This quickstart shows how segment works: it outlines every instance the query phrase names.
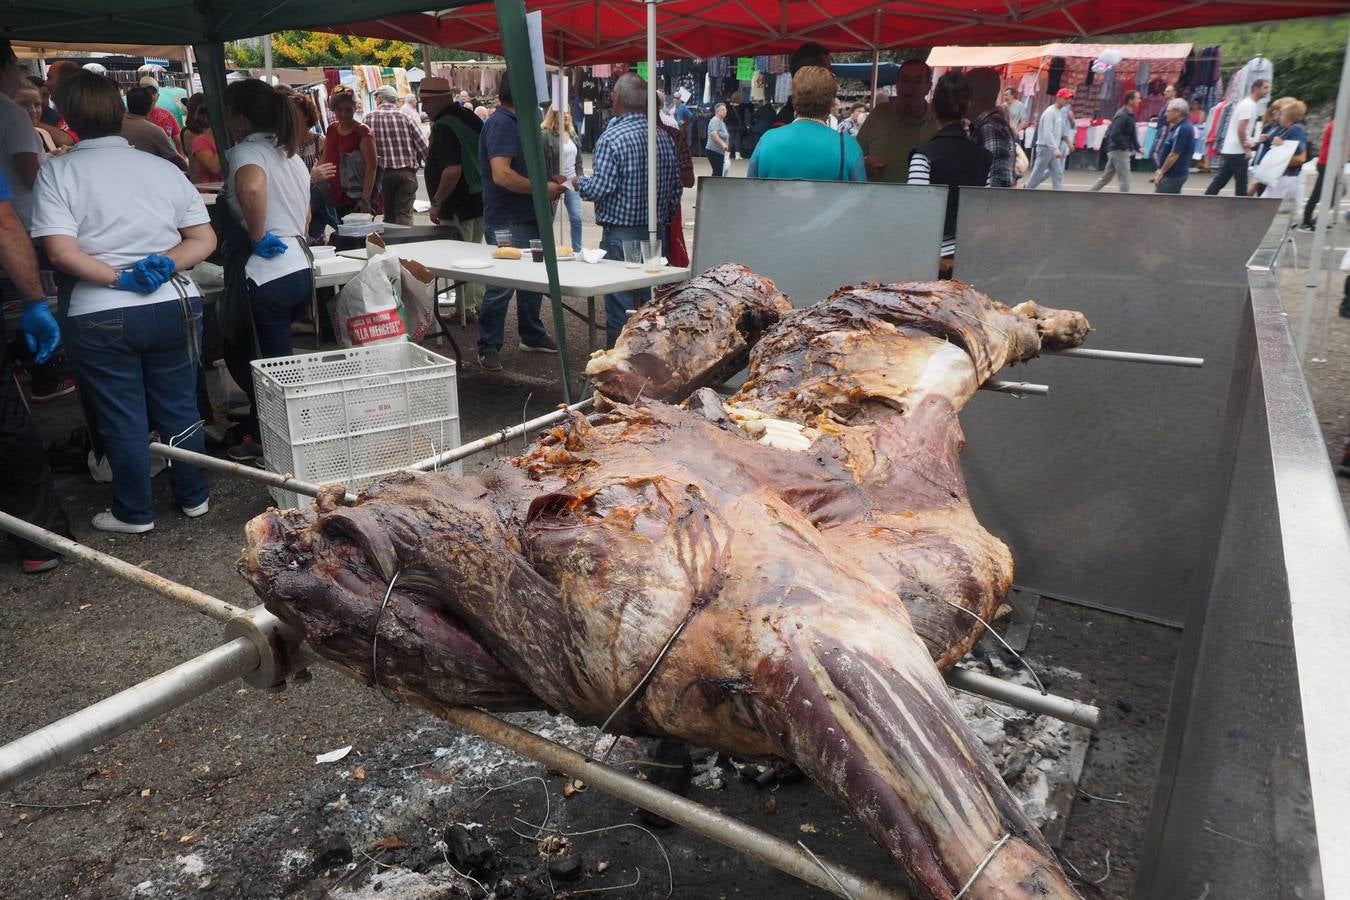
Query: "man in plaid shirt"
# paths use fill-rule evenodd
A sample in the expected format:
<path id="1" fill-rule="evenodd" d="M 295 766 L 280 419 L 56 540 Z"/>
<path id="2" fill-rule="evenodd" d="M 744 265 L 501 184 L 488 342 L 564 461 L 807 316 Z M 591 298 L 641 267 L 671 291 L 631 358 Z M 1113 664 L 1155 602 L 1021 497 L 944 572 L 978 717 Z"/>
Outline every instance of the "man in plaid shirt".
<path id="1" fill-rule="evenodd" d="M 411 226 L 413 205 L 417 192 L 416 170 L 425 162 L 429 146 L 420 128 L 398 109 L 396 92 L 392 87 L 383 86 L 374 91 L 377 107 L 366 115 L 364 123 L 373 134 L 381 177 L 381 189 L 384 200 L 384 222 Z"/>
<path id="2" fill-rule="evenodd" d="M 970 112 L 972 116 L 970 138 L 990 152 L 993 158 L 989 172 L 987 185 L 991 187 L 1013 187 L 1016 179 L 1015 169 L 1016 163 L 1015 135 L 1002 110 L 997 103 L 1000 90 L 1000 79 L 997 72 L 991 68 L 977 68 L 967 73 L 966 78 L 971 91 Z"/>
<path id="3" fill-rule="evenodd" d="M 631 71 L 616 79 L 612 94 L 613 118 L 597 141 L 593 154 L 592 175 L 577 179 L 576 187 L 582 199 L 594 202 L 596 223 L 602 226 L 601 247 L 610 259 L 623 261 L 623 242 L 635 240 L 648 241 L 646 81 Z M 665 131 L 657 127 L 657 216 L 658 234 L 664 246 L 668 226 L 678 210 L 682 192 L 675 143 Z M 650 291 L 645 289 L 605 295 L 607 341 L 612 345 L 626 322 L 628 312 L 650 300 Z"/>

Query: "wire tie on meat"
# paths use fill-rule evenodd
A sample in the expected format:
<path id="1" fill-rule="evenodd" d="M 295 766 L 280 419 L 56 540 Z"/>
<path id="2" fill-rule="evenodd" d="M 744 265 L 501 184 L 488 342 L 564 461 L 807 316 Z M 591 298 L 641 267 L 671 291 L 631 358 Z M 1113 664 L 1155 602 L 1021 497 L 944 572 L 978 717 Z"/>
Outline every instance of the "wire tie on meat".
<path id="1" fill-rule="evenodd" d="M 673 631 L 647 671 L 600 726 L 601 735 L 606 734 L 610 724 L 618 715 L 646 686 L 653 676 L 656 670 L 679 636 L 697 611 L 697 607 L 691 609 L 685 617 Z M 599 762 L 606 760 L 614 745 L 612 743 Z M 592 753 L 588 753 L 588 757 L 594 760 L 593 753 L 595 744 L 592 744 Z"/>
<path id="2" fill-rule="evenodd" d="M 985 855 L 974 871 L 958 893 L 954 895 L 953 900 L 961 900 L 983 871 L 990 863 L 1001 848 L 1011 837 L 1011 833 L 1005 833 Z"/>
<path id="3" fill-rule="evenodd" d="M 402 571 L 401 566 L 394 574 L 389 583 L 373 627 L 372 642 L 372 657 L 371 672 L 373 685 L 383 692 L 378 676 L 377 659 L 378 637 L 378 629 L 396 583 Z"/>
<path id="4" fill-rule="evenodd" d="M 1005 338 L 1009 337 L 1007 333 L 993 324 L 979 318 L 971 315 L 953 307 L 950 311 L 958 315 L 975 322 L 983 327 L 987 327 L 995 331 Z"/>
<path id="5" fill-rule="evenodd" d="M 1048 691 L 1035 671 L 1031 666 L 991 625 L 975 612 L 944 598 L 934 597 L 930 595 L 918 595 L 938 600 L 970 615 L 985 626 L 987 632 L 997 639 L 1018 661 L 1031 675 L 1035 681 L 1039 692 L 1044 696 L 1048 696 Z"/>
<path id="6" fill-rule="evenodd" d="M 1131 801 L 1124 799 L 1115 799 L 1094 795 L 1080 789 L 1078 793 L 1082 796 L 1090 800 L 1125 805 L 1130 805 Z"/>
<path id="7" fill-rule="evenodd" d="M 796 842 L 827 875 L 838 887 L 844 897 L 853 900 L 852 895 L 833 873 L 803 841 L 799 840 Z"/>

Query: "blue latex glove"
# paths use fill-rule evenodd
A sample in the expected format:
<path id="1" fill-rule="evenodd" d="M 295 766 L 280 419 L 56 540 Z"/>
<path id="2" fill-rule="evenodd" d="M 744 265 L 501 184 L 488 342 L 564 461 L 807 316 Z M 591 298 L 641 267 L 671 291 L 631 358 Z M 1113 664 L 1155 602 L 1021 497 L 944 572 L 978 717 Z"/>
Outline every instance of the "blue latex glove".
<path id="1" fill-rule="evenodd" d="M 287 248 L 286 243 L 270 231 L 265 233 L 263 237 L 253 243 L 253 253 L 265 259 L 270 259 L 286 252 Z"/>
<path id="2" fill-rule="evenodd" d="M 168 257 L 158 254 L 151 254 L 137 262 L 129 268 L 122 271 L 119 276 L 118 289 L 131 291 L 145 295 L 152 294 L 172 277 L 176 268 L 174 261 Z"/>
<path id="3" fill-rule="evenodd" d="M 28 350 L 34 354 L 36 363 L 44 363 L 51 357 L 60 344 L 61 336 L 59 327 L 46 301 L 28 304 L 24 309 L 21 320 L 21 326 Z"/>

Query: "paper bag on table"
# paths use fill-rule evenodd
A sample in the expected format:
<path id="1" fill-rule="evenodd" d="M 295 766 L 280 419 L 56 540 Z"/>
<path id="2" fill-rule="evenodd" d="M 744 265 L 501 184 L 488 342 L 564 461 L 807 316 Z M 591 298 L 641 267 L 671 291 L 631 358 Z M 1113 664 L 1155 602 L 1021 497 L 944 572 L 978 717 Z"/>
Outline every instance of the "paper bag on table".
<path id="1" fill-rule="evenodd" d="M 367 263 L 360 273 L 343 287 L 332 304 L 334 331 L 343 347 L 353 347 L 406 338 L 407 330 L 402 313 L 402 270 L 399 258 L 373 235 L 367 243 Z"/>

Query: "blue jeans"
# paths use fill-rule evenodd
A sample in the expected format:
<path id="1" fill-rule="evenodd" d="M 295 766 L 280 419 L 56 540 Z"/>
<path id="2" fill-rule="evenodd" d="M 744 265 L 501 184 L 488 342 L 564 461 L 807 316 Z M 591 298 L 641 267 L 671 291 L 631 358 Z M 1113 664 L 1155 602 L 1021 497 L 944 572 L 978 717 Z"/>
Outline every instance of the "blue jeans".
<path id="1" fill-rule="evenodd" d="M 90 396 L 112 475 L 112 512 L 119 520 L 137 525 L 154 522 L 148 438 L 152 423 L 166 442 L 198 422 L 196 383 L 202 335 L 202 300 L 194 297 L 186 302 L 175 300 L 68 317 L 65 323 L 66 341 L 83 391 Z M 208 485 L 204 473 L 198 467 L 176 462 L 169 469 L 172 494 L 181 507 L 197 506 L 208 498 Z M 204 434 L 200 429 L 175 444 L 196 452 L 204 452 Z"/>
<path id="2" fill-rule="evenodd" d="M 331 188 L 328 182 L 324 182 L 311 187 L 310 211 L 311 215 L 307 236 L 312 240 L 323 238 L 328 227 L 337 228 L 340 222 L 331 200 Z"/>
<path id="3" fill-rule="evenodd" d="M 1182 175 L 1178 176 L 1166 176 L 1160 179 L 1156 182 L 1155 193 L 1166 194 L 1180 194 L 1183 186 L 1187 179 L 1188 175 Z"/>
<path id="4" fill-rule="evenodd" d="M 268 359 L 291 355 L 294 349 L 291 326 L 308 308 L 311 297 L 311 271 L 307 269 L 291 273 L 258 286 L 249 279 L 246 286 L 257 343 L 257 356 L 253 345 L 235 343 L 229 346 L 225 355 L 226 367 L 234 381 L 248 397 L 251 411 L 241 424 L 241 432 L 257 437 L 259 433 L 256 411 L 256 400 L 251 363 L 253 359 Z"/>
<path id="5" fill-rule="evenodd" d="M 506 314 L 513 293 L 517 293 L 517 323 L 520 342 L 536 347 L 547 339 L 548 334 L 542 323 L 540 315 L 542 296 L 539 292 L 516 291 L 510 288 L 490 286 L 485 290 L 479 314 L 479 330 L 477 348 L 480 353 L 489 350 L 500 351 L 503 343 Z M 510 231 L 513 245 L 528 255 L 529 241 L 541 238 L 537 225 L 534 221 L 508 224 L 493 223 L 485 218 L 483 225 L 487 244 L 496 245 L 496 231 Z"/>
<path id="6" fill-rule="evenodd" d="M 647 303 L 651 297 L 650 288 L 605 295 L 606 330 L 612 335 L 621 330 L 627 322 L 629 312 Z M 606 251 L 606 259 L 624 262 L 623 243 L 634 240 L 646 242 L 649 238 L 647 225 L 629 226 L 603 225 L 600 247 Z M 659 226 L 659 231 L 664 253 L 669 253 L 666 244 L 667 226 Z"/>
<path id="7" fill-rule="evenodd" d="M 566 188 L 563 193 L 563 200 L 569 220 L 571 244 L 575 251 L 579 251 L 582 246 L 582 202 L 578 192 L 570 188 Z"/>

